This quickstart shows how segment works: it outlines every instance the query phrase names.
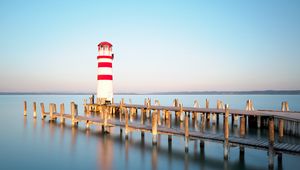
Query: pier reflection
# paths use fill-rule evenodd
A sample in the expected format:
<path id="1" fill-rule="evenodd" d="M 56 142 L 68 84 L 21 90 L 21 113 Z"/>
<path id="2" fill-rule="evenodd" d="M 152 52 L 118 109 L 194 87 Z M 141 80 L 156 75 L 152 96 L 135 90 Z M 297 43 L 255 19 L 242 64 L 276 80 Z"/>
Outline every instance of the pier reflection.
<path id="1" fill-rule="evenodd" d="M 209 147 L 209 142 L 205 141 L 204 147 L 201 147 L 200 140 L 191 140 L 190 144 L 191 152 L 186 154 L 178 142 L 182 138 L 173 137 L 169 142 L 167 136 L 158 135 L 158 142 L 157 146 L 153 146 L 151 142 L 147 142 L 149 139 L 149 135 L 141 136 L 140 132 L 133 132 L 129 133 L 129 137 L 127 141 L 123 134 L 119 132 L 119 128 L 115 128 L 109 129 L 110 134 L 105 134 L 95 128 L 87 130 L 84 125 L 77 127 L 73 127 L 67 123 L 63 124 L 56 122 L 41 121 L 42 132 L 46 132 L 49 130 L 50 134 L 50 142 L 56 142 L 51 138 L 55 138 L 55 133 L 59 133 L 59 143 L 63 144 L 66 139 L 70 145 L 70 153 L 74 153 L 79 152 L 77 139 L 80 133 L 83 134 L 86 140 L 97 140 L 97 148 L 95 154 L 97 157 L 97 167 L 100 169 L 114 169 L 115 160 L 122 161 L 123 167 L 125 169 L 131 169 L 133 165 L 128 162 L 136 162 L 138 159 L 141 168 L 147 169 L 150 164 L 152 170 L 159 169 L 162 165 L 166 169 L 173 169 L 174 163 L 175 162 L 183 165 L 183 169 L 190 169 L 196 165 L 202 169 L 231 169 L 231 167 L 236 167 L 233 169 L 241 169 L 245 168 L 254 169 L 260 169 L 257 167 L 252 167 L 248 165 L 246 166 L 244 154 L 240 154 L 237 160 L 233 161 L 224 161 L 222 156 L 220 157 L 213 155 L 206 155 L 205 149 L 211 150 Z M 125 154 L 116 154 L 115 145 Z M 213 131 L 217 133 L 218 124 L 212 124 Z M 178 126 L 184 128 L 182 124 L 178 120 Z M 25 128 L 28 120 L 24 119 L 24 126 Z M 34 128 L 37 128 L 36 122 L 33 122 Z M 217 149 L 212 149 L 216 152 L 221 152 Z M 70 144 L 67 137 L 71 137 Z M 150 160 L 146 158 L 151 158 L 151 162 L 145 163 Z M 201 130 L 201 123 L 198 130 Z M 239 130 L 234 130 L 236 134 Z M 163 162 L 159 160 L 165 160 Z"/>

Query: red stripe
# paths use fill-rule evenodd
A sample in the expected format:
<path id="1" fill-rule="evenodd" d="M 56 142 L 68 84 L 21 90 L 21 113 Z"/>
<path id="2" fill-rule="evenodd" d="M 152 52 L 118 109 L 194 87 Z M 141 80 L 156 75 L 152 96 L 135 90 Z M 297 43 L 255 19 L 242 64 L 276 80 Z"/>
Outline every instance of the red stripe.
<path id="1" fill-rule="evenodd" d="M 112 68 L 112 63 L 110 62 L 99 62 L 98 65 L 98 67 L 107 67 Z"/>
<path id="2" fill-rule="evenodd" d="M 98 80 L 113 80 L 113 76 L 111 75 L 98 75 Z"/>
<path id="3" fill-rule="evenodd" d="M 113 59 L 113 57 L 111 56 L 97 56 L 97 59 L 104 58 L 109 59 Z"/>

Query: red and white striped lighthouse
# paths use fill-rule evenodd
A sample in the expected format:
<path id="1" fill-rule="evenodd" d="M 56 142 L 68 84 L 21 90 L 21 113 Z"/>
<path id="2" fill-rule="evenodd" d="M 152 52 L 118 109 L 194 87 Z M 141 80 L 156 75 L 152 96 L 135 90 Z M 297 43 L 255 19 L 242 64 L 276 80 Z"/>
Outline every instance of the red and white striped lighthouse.
<path id="1" fill-rule="evenodd" d="M 112 44 L 108 42 L 102 42 L 98 44 L 98 54 L 97 59 L 98 63 L 97 88 L 97 96 L 98 102 L 100 99 L 101 102 L 108 101 L 112 102 L 113 96 L 113 80 L 112 63 L 114 56 L 112 52 Z"/>

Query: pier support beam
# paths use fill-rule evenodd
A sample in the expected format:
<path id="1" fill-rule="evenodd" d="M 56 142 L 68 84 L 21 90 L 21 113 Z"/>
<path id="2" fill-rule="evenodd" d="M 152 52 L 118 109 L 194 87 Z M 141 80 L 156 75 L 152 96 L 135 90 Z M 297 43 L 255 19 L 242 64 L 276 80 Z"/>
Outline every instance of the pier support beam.
<path id="1" fill-rule="evenodd" d="M 179 112 L 180 120 L 182 123 L 184 120 L 185 114 L 183 112 L 183 104 L 181 103 L 179 105 L 179 110 L 180 108 Z"/>
<path id="2" fill-rule="evenodd" d="M 167 127 L 170 128 L 171 128 L 172 124 L 172 116 L 168 110 L 167 113 L 169 119 L 167 119 Z M 168 135 L 168 143 L 169 145 L 172 141 L 172 135 Z"/>
<path id="3" fill-rule="evenodd" d="M 229 148 L 229 141 L 228 143 L 229 135 L 229 128 L 228 123 L 229 111 L 229 107 L 227 103 L 225 106 L 224 124 L 224 147 L 223 145 L 224 149 L 224 160 L 228 160 Z"/>
<path id="4" fill-rule="evenodd" d="M 261 116 L 257 116 L 257 128 L 260 129 L 261 127 Z"/>
<path id="5" fill-rule="evenodd" d="M 244 138 L 245 134 L 245 127 L 246 129 L 245 124 L 246 120 L 245 119 L 245 115 L 242 115 L 240 118 L 240 137 L 243 138 Z M 244 146 L 240 146 L 240 155 L 243 155 L 244 157 Z"/>
<path id="6" fill-rule="evenodd" d="M 41 108 L 41 112 L 42 120 L 46 117 L 45 114 L 45 110 L 44 103 L 40 103 Z"/>
<path id="7" fill-rule="evenodd" d="M 128 115 L 129 117 L 128 112 L 126 108 L 124 109 L 125 111 L 125 139 L 128 140 L 129 127 L 128 124 Z"/>
<path id="8" fill-rule="evenodd" d="M 33 102 L 33 118 L 35 119 L 37 117 L 36 106 L 36 102 Z"/>
<path id="9" fill-rule="evenodd" d="M 64 124 L 63 123 L 65 122 L 65 118 L 63 116 L 65 113 L 64 103 L 60 104 L 60 123 Z"/>
<path id="10" fill-rule="evenodd" d="M 284 133 L 284 120 L 280 119 L 279 120 L 278 124 L 279 128 L 278 126 L 279 138 L 280 143 L 283 139 Z"/>
<path id="11" fill-rule="evenodd" d="M 189 146 L 188 148 L 189 139 L 189 119 L 187 114 L 185 114 L 185 152 L 189 152 L 188 151 Z"/>
<path id="12" fill-rule="evenodd" d="M 53 119 L 53 114 L 54 110 L 53 103 L 50 103 L 49 106 L 49 111 L 50 119 L 48 120 L 53 121 L 54 117 Z"/>
<path id="13" fill-rule="evenodd" d="M 27 116 L 27 103 L 28 102 L 24 101 L 24 116 Z"/>
<path id="14" fill-rule="evenodd" d="M 73 102 L 71 102 L 71 116 L 72 126 L 74 126 L 78 125 L 78 122 L 76 121 L 76 117 L 78 114 L 78 105 L 77 105 Z"/>
<path id="15" fill-rule="evenodd" d="M 157 112 L 153 112 L 152 117 L 152 143 L 153 145 L 157 145 Z"/>
<path id="16" fill-rule="evenodd" d="M 269 142 L 268 157 L 268 165 L 269 169 L 274 169 L 274 138 L 275 140 L 274 131 L 274 121 L 273 117 L 269 117 Z"/>
<path id="17" fill-rule="evenodd" d="M 206 121 L 209 122 L 210 120 L 210 113 L 208 112 L 206 112 Z M 206 106 L 206 109 L 209 109 L 209 101 L 210 100 L 206 99 L 206 104 L 205 102 Z"/>

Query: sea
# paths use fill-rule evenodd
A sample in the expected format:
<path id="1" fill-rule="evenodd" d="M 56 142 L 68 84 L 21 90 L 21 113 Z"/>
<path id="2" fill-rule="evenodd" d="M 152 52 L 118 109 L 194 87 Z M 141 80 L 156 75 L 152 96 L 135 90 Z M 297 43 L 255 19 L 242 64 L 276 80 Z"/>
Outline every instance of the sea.
<path id="1" fill-rule="evenodd" d="M 43 102 L 47 112 L 49 109 L 49 103 L 56 103 L 59 111 L 59 104 L 65 103 L 65 113 L 70 113 L 70 102 L 74 101 L 78 105 L 79 115 L 85 115 L 83 106 L 84 100 L 89 98 L 89 95 L 0 95 L 0 169 L 6 170 L 19 169 L 27 169 L 96 169 L 107 170 L 111 169 L 132 170 L 171 170 L 204 169 L 209 170 L 222 169 L 239 170 L 244 169 L 255 170 L 268 169 L 268 151 L 249 148 L 245 148 L 245 156 L 239 155 L 239 147 L 230 147 L 229 160 L 224 161 L 223 156 L 223 145 L 220 143 L 205 141 L 205 146 L 203 150 L 200 149 L 200 142 L 192 139 L 189 143 L 189 153 L 184 152 L 184 141 L 183 137 L 173 136 L 172 144 L 168 145 L 168 136 L 164 135 L 158 135 L 158 145 L 153 147 L 151 133 L 145 133 L 145 137 L 141 138 L 140 132 L 136 131 L 129 134 L 128 140 L 125 140 L 124 134 L 120 133 L 120 129 L 116 127 L 110 128 L 108 133 L 103 133 L 101 127 L 92 125 L 88 131 L 83 123 L 79 123 L 78 127 L 72 127 L 70 121 L 66 121 L 63 125 L 60 121 L 50 122 L 48 118 L 41 120 L 40 102 Z M 115 95 L 114 100 L 117 104 L 123 98 L 128 103 L 130 98 L 134 104 L 144 104 L 144 99 L 147 98 L 154 100 L 159 100 L 161 105 L 170 106 L 175 98 L 179 99 L 183 106 L 193 106 L 194 100 L 199 100 L 200 107 L 204 107 L 206 98 L 210 101 L 210 107 L 215 108 L 217 100 L 221 100 L 231 108 L 240 109 L 245 109 L 247 99 L 252 99 L 255 110 L 263 109 L 268 110 L 281 110 L 281 101 L 288 101 L 289 105 L 291 111 L 300 111 L 300 95 Z M 300 156 L 283 154 L 283 158 L 282 165 L 279 165 L 275 156 L 275 169 L 298 169 L 300 166 Z M 261 130 L 247 128 L 246 136 L 250 138 L 258 138 L 267 139 L 267 129 L 262 128 Z M 222 133 L 222 124 L 218 125 L 208 124 L 207 132 L 212 133 Z M 300 144 L 300 137 L 285 136 L 283 141 L 295 144 Z M 234 135 L 238 134 L 238 126 L 230 126 L 230 135 Z M 33 102 L 37 102 L 37 118 L 33 119 Z M 23 102 L 27 100 L 27 116 L 23 116 Z"/>

